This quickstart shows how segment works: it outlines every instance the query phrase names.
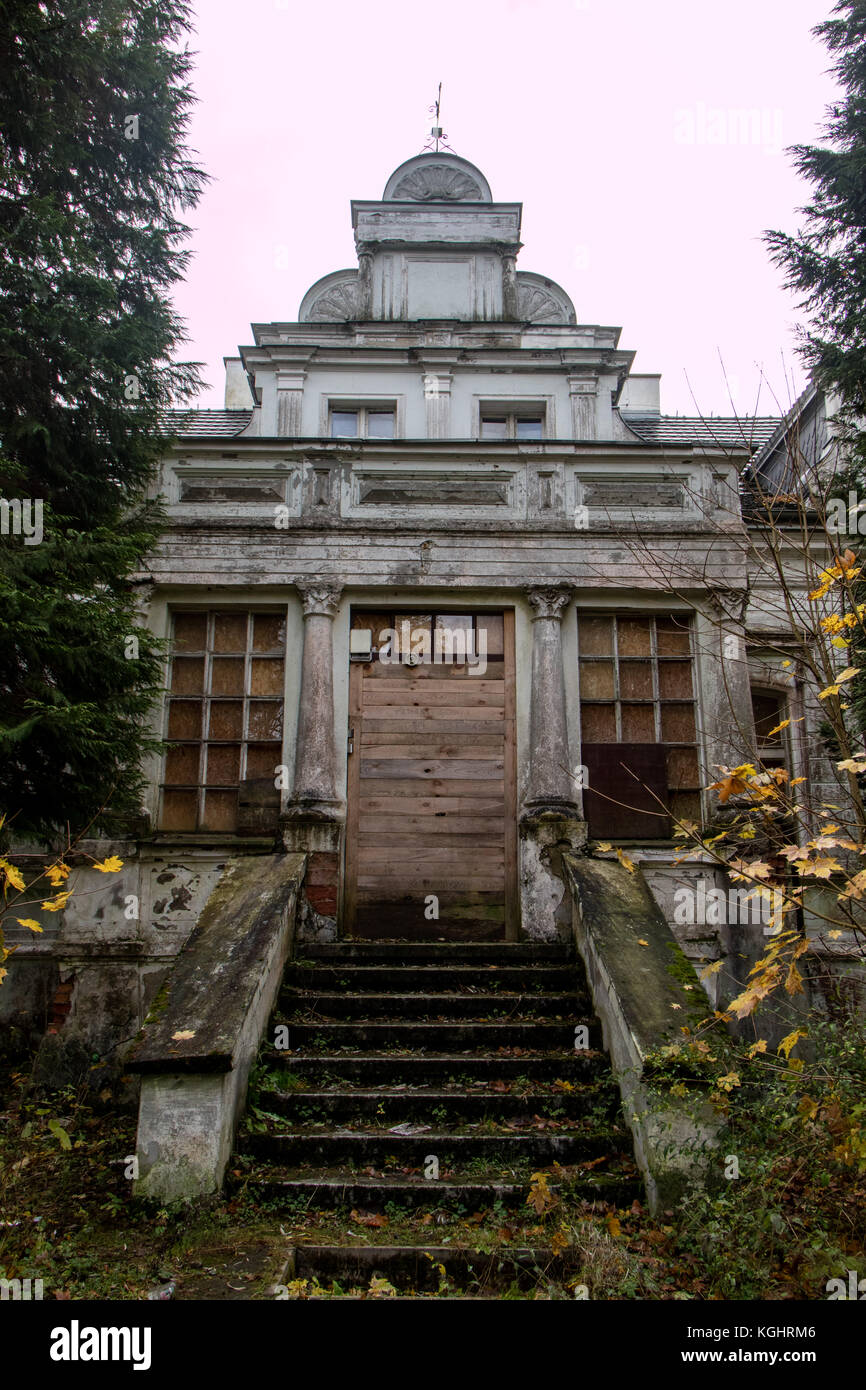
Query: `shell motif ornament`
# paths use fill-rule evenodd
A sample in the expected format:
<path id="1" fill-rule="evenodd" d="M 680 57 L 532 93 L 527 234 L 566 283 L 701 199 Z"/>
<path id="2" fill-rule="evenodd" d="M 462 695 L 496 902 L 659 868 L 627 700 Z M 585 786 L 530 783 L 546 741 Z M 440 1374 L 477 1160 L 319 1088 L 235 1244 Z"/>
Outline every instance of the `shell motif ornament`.
<path id="1" fill-rule="evenodd" d="M 444 164 L 436 164 L 409 172 L 400 180 L 393 192 L 393 199 L 424 202 L 441 201 L 482 201 L 482 192 L 478 184 L 463 171 L 454 169 Z"/>

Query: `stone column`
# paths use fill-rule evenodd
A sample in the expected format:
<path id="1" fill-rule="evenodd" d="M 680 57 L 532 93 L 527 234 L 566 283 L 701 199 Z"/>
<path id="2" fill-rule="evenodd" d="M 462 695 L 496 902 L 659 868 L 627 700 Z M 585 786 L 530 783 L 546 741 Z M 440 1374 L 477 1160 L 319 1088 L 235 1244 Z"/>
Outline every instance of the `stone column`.
<path id="1" fill-rule="evenodd" d="M 505 253 L 502 257 L 502 316 L 505 321 L 516 322 L 519 317 L 519 299 L 516 276 L 516 253 Z"/>
<path id="2" fill-rule="evenodd" d="M 338 608 L 342 587 L 338 584 L 313 580 L 295 582 L 303 601 L 304 633 L 301 686 L 291 813 L 308 815 L 312 812 L 325 819 L 334 819 L 341 804 L 336 795 L 336 751 L 334 719 L 333 660 L 333 620 Z"/>
<path id="3" fill-rule="evenodd" d="M 563 612 L 572 597 L 569 588 L 546 587 L 527 590 L 527 595 L 533 610 L 533 638 L 531 688 L 529 778 L 525 806 L 531 814 L 550 812 L 561 816 L 576 817 L 578 813 L 573 793 L 567 725 L 561 625 Z"/>
<path id="4" fill-rule="evenodd" d="M 370 320 L 373 315 L 373 253 L 369 250 L 359 250 L 358 255 L 359 269 L 357 287 L 357 315 L 359 320 Z"/>

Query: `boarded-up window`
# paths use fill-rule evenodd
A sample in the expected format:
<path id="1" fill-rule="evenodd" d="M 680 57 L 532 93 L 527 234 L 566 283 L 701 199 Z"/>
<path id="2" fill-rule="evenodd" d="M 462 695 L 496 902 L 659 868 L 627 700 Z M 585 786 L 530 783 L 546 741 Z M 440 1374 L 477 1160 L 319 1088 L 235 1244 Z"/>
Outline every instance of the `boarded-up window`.
<path id="1" fill-rule="evenodd" d="M 593 837 L 667 839 L 672 832 L 672 818 L 700 822 L 701 808 L 691 627 L 686 615 L 579 615 L 579 678 L 581 721 L 581 760 L 587 770 L 583 805 Z"/>
<path id="2" fill-rule="evenodd" d="M 164 763 L 161 791 L 160 829 L 179 832 L 232 832 L 265 828 L 262 807 L 271 808 L 274 819 L 280 802 L 274 772 L 281 762 L 285 644 L 285 617 L 279 612 L 236 610 L 174 613 L 165 736 L 169 744 Z M 242 810 L 254 802 L 257 825 L 239 823 L 239 792 Z"/>

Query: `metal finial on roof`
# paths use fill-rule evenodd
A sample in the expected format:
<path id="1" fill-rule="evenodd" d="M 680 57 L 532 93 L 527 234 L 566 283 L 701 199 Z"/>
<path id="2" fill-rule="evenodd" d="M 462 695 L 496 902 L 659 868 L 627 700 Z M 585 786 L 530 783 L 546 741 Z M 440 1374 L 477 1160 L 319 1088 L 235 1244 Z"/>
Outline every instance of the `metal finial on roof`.
<path id="1" fill-rule="evenodd" d="M 447 144 L 447 136 L 440 123 L 442 83 L 440 82 L 438 88 L 437 99 L 428 109 L 429 113 L 434 116 L 434 124 L 430 132 L 430 136 L 423 146 L 422 152 L 431 151 L 439 152 L 440 148 L 453 151 L 451 146 Z"/>

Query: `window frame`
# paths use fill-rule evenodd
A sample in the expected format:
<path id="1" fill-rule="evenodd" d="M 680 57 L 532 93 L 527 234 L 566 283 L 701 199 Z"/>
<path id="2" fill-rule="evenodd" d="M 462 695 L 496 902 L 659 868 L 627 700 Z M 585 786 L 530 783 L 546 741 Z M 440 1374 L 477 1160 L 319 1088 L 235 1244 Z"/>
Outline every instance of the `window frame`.
<path id="1" fill-rule="evenodd" d="M 506 427 L 505 439 L 510 441 L 531 442 L 541 440 L 545 437 L 544 432 L 544 413 L 505 412 L 498 414 L 489 414 L 482 411 L 479 420 L 479 437 L 483 442 L 488 442 L 497 436 L 486 436 L 484 432 L 485 425 L 502 421 Z M 540 433 L 536 436 L 525 436 L 522 441 L 518 431 L 518 423 L 522 420 L 529 420 L 538 421 L 540 428 Z"/>
<path id="2" fill-rule="evenodd" d="M 334 442 L 366 441 L 386 444 L 403 436 L 404 406 L 403 398 L 374 395 L 356 395 L 342 397 L 338 395 L 329 394 L 322 397 L 321 434 Z M 332 417 L 340 413 L 358 413 L 358 433 L 354 435 L 332 435 Z M 388 436 L 373 436 L 368 433 L 369 416 L 375 414 L 391 414 L 394 422 L 393 434 Z"/>
<path id="3" fill-rule="evenodd" d="M 166 690 L 163 702 L 162 737 L 166 746 L 161 757 L 157 788 L 156 827 L 159 835 L 238 835 L 239 806 L 236 801 L 233 827 L 208 826 L 208 793 L 234 792 L 237 799 L 245 782 L 266 780 L 249 776 L 250 749 L 272 747 L 275 768 L 284 762 L 287 654 L 287 612 L 283 606 L 263 605 L 186 606 L 181 603 L 169 609 L 170 648 L 166 668 Z M 195 825 L 180 828 L 166 825 L 165 792 L 195 792 Z M 213 694 L 213 659 L 237 660 L 242 657 L 244 665 L 241 693 Z M 246 619 L 245 650 L 217 651 L 215 634 L 216 618 L 241 616 Z M 209 751 L 211 747 L 238 747 L 238 772 L 235 781 L 210 781 L 208 774 Z M 252 692 L 252 661 L 277 659 L 281 661 L 280 693 L 271 695 Z M 237 737 L 210 738 L 213 706 L 241 703 L 240 732 Z M 171 749 L 198 747 L 196 781 L 169 781 L 167 777 Z M 200 692 L 172 690 L 176 659 L 181 657 L 205 662 Z M 203 648 L 176 649 L 176 618 L 181 617 L 205 618 L 205 644 Z M 169 733 L 173 705 L 196 702 L 201 714 L 197 737 Z M 250 728 L 251 705 L 272 705 L 278 714 L 279 736 L 273 739 L 253 734 Z M 278 618 L 283 626 L 281 647 L 255 648 L 255 618 Z"/>
<path id="4" fill-rule="evenodd" d="M 785 767 L 793 777 L 793 752 L 790 735 L 792 717 L 789 692 L 758 681 L 750 681 L 750 697 L 755 737 L 755 753 L 762 768 Z M 754 696 L 774 699 L 777 705 L 778 723 L 789 720 L 789 727 L 779 731 L 778 743 L 772 744 L 761 741 L 755 718 Z"/>
<path id="5" fill-rule="evenodd" d="M 475 395 L 472 402 L 472 435 L 474 439 L 484 443 L 506 442 L 513 443 L 539 443 L 555 437 L 555 397 L 551 395 L 518 397 L 509 394 L 499 397 L 488 395 Z M 506 440 L 497 441 L 483 438 L 482 430 L 484 420 L 504 418 L 506 422 Z M 541 433 L 539 438 L 519 440 L 517 436 L 517 420 L 522 419 L 541 419 Z"/>
<path id="6" fill-rule="evenodd" d="M 606 610 L 577 608 L 576 612 L 577 626 L 577 709 L 580 746 L 604 744 L 605 740 L 587 738 L 585 734 L 584 706 L 613 707 L 616 738 L 608 744 L 612 749 L 624 745 L 646 745 L 664 748 L 667 752 L 678 749 L 693 751 L 696 770 L 694 784 L 671 784 L 670 773 L 666 773 L 666 790 L 672 814 L 679 819 L 690 818 L 675 809 L 674 797 L 697 797 L 701 821 L 704 816 L 704 783 L 703 750 L 699 719 L 699 694 L 696 631 L 692 613 L 667 609 L 637 610 Z M 650 652 L 644 657 L 620 652 L 619 622 L 650 619 Z M 652 707 L 654 740 L 623 738 L 622 705 Z M 602 619 L 611 622 L 611 650 L 609 654 L 584 653 L 581 641 L 581 622 L 588 619 Z M 691 706 L 694 735 L 692 740 L 664 739 L 662 714 L 665 706 Z M 670 696 L 661 694 L 660 666 L 689 663 L 692 689 L 690 696 Z M 649 666 L 651 673 L 651 695 L 643 697 L 622 694 L 621 663 L 640 663 Z M 606 663 L 613 666 L 613 695 L 606 697 L 585 696 L 583 689 L 583 672 L 587 666 Z M 683 634 L 688 636 L 688 653 L 659 653 L 658 622 L 681 623 Z M 654 837 L 636 831 L 632 839 L 653 841 Z"/>

